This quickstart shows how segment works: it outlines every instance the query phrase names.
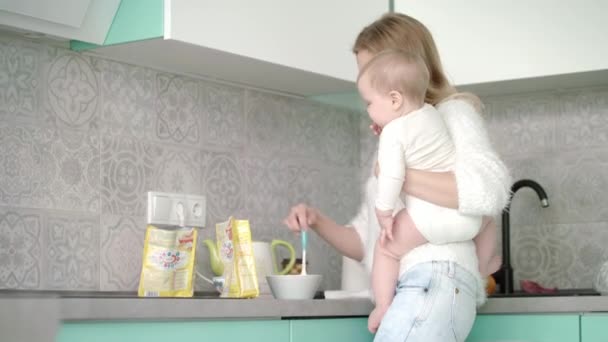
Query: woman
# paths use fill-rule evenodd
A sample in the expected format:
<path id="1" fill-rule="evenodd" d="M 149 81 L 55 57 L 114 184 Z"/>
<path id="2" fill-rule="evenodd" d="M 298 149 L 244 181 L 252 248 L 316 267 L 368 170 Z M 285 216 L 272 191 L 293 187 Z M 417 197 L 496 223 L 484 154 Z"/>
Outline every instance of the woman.
<path id="1" fill-rule="evenodd" d="M 456 162 L 453 172 L 435 173 L 407 169 L 403 190 L 407 196 L 413 196 L 438 205 L 457 209 L 464 214 L 492 216 L 500 212 L 508 201 L 510 180 L 507 170 L 491 146 L 479 112 L 480 102 L 474 95 L 458 93 L 449 83 L 443 71 L 437 49 L 428 28 L 413 18 L 402 14 L 387 14 L 362 30 L 357 38 L 353 50 L 360 70 L 375 54 L 387 49 L 400 49 L 422 56 L 430 72 L 430 82 L 425 101 L 437 107 L 446 123 L 456 148 Z M 376 341 L 465 341 L 476 316 L 476 305 L 482 302 L 484 293 L 473 242 L 467 241 L 438 245 L 426 244 L 413 250 L 401 260 L 400 277 L 394 300 L 385 315 L 376 335 Z M 374 245 L 380 231 L 374 213 L 377 182 L 373 175 L 367 182 L 365 197 L 359 213 L 347 226 L 339 225 L 315 208 L 304 204 L 294 205 L 284 223 L 296 233 L 308 226 L 344 255 L 363 262 L 369 271 L 373 263 Z M 485 218 L 484 224 L 495 224 L 490 218 Z M 402 203 L 396 210 L 403 209 Z"/>

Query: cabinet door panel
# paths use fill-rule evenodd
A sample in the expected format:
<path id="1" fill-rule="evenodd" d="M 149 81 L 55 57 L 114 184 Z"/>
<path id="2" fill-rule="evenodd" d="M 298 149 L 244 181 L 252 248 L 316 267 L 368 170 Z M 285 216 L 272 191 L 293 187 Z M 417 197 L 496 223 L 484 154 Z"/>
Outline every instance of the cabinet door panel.
<path id="1" fill-rule="evenodd" d="M 289 341 L 289 321 L 273 320 L 266 321 L 235 321 L 173 322 L 72 322 L 63 324 L 56 342 L 133 342 L 137 341 L 148 342 L 184 341 L 192 342 L 201 341 L 236 341 L 259 342 L 282 342 Z"/>
<path id="2" fill-rule="evenodd" d="M 368 342 L 373 340 L 373 335 L 367 331 L 367 318 L 347 318 L 343 319 L 335 319 L 291 320 L 292 338 L 291 342 L 307 342 L 311 341 L 320 342 L 334 342 L 338 341 L 361 342 Z"/>
<path id="3" fill-rule="evenodd" d="M 608 341 L 608 314 L 590 314 L 588 315 L 583 315 L 581 318 L 581 342 L 604 342 Z"/>
<path id="4" fill-rule="evenodd" d="M 478 315 L 471 333 L 466 342 L 497 342 L 502 341 L 517 342 L 574 342 L 579 341 L 579 315 Z"/>

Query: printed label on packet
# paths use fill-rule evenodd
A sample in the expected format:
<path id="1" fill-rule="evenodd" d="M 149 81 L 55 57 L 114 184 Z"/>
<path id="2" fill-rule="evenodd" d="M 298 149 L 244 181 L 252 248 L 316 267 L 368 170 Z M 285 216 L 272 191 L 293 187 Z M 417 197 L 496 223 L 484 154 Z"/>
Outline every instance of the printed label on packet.
<path id="1" fill-rule="evenodd" d="M 162 229 L 151 225 L 147 227 L 144 245 L 142 270 L 140 280 L 138 295 L 144 297 L 191 297 L 193 293 L 193 278 L 197 232 L 195 228 Z"/>
<path id="2" fill-rule="evenodd" d="M 216 234 L 218 245 L 221 246 L 220 251 L 220 258 L 224 264 L 224 270 L 225 284 L 222 292 L 221 297 L 236 298 L 251 298 L 259 296 L 259 290 L 252 245 L 250 228 L 248 220 L 237 220 L 230 216 L 228 221 L 216 224 Z"/>

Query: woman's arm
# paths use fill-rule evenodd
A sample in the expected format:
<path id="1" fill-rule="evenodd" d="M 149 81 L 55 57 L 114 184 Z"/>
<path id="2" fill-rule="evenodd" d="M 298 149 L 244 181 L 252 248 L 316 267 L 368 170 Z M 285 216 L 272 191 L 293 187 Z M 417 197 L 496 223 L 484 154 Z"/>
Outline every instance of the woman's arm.
<path id="1" fill-rule="evenodd" d="M 299 233 L 302 229 L 311 228 L 326 241 L 335 248 L 343 255 L 358 261 L 362 261 L 364 254 L 362 241 L 357 230 L 337 224 L 331 219 L 323 214 L 316 208 L 311 207 L 305 204 L 299 204 L 291 208 L 290 212 L 283 222 L 293 231 Z M 356 217 L 354 221 L 361 221 L 362 218 L 358 219 Z M 357 217 L 362 217 L 361 212 Z"/>
<path id="2" fill-rule="evenodd" d="M 440 206 L 454 209 L 458 209 L 458 196 L 456 180 L 452 172 L 434 172 L 411 169 L 407 169 L 405 176 L 406 181 L 403 184 L 402 191 L 411 195 Z M 378 125 L 372 123 L 369 127 L 373 134 L 379 136 L 382 130 Z M 377 162 L 374 172 L 377 178 L 379 175 L 379 166 Z"/>
<path id="3" fill-rule="evenodd" d="M 336 223 L 326 216 L 320 215 L 315 225 L 311 227 L 326 241 L 335 248 L 343 255 L 360 262 L 363 260 L 364 254 L 363 246 L 361 240 L 357 231 L 351 227 L 340 225 Z"/>
<path id="4" fill-rule="evenodd" d="M 456 156 L 453 172 L 456 184 L 458 199 L 458 211 L 464 214 L 492 216 L 498 214 L 506 206 L 509 199 L 511 180 L 508 170 L 492 146 L 486 130 L 484 122 L 480 114 L 470 102 L 464 99 L 451 99 L 436 106 L 442 115 L 454 143 Z"/>
<path id="5" fill-rule="evenodd" d="M 411 169 L 406 169 L 406 182 L 404 182 L 403 191 L 413 196 L 440 206 L 454 209 L 458 209 L 458 195 L 455 176 L 452 172 L 433 172 Z"/>
<path id="6" fill-rule="evenodd" d="M 433 172 L 409 169 L 406 173 L 406 180 L 403 187 L 404 192 L 440 206 L 457 209 L 463 214 L 492 216 L 500 212 L 507 204 L 510 192 L 511 180 L 508 170 L 491 145 L 482 118 L 474 106 L 464 99 L 453 99 L 440 104 L 436 107 L 441 113 L 454 143 L 456 152 L 456 160 L 454 172 Z M 372 131 L 377 132 L 373 126 Z"/>

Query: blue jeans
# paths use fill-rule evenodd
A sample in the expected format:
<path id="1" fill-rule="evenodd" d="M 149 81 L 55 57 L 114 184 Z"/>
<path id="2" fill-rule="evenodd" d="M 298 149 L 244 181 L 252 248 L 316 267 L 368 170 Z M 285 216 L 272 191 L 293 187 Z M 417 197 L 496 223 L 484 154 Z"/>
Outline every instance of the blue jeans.
<path id="1" fill-rule="evenodd" d="M 391 305 L 383 318 L 374 340 L 380 342 L 447 342 L 451 341 L 458 342 L 464 341 L 470 332 L 476 316 L 477 293 L 479 284 L 475 276 L 455 263 L 447 261 L 433 261 L 416 265 L 403 274 L 398 282 L 395 296 Z"/>

